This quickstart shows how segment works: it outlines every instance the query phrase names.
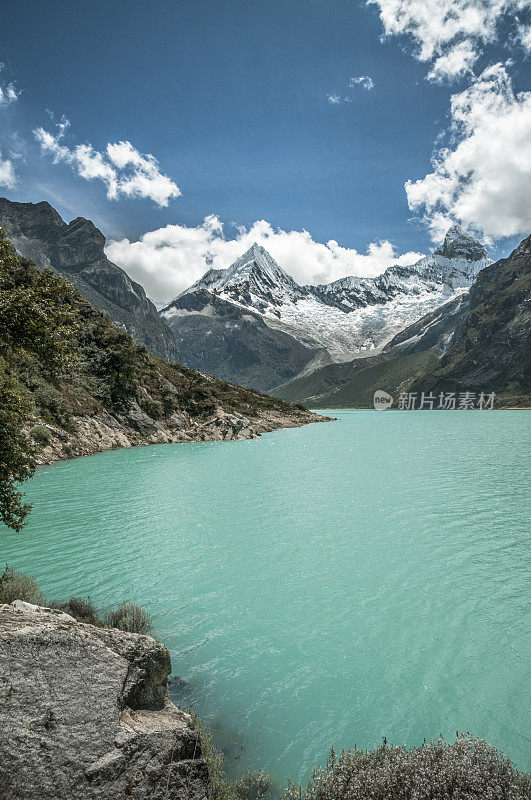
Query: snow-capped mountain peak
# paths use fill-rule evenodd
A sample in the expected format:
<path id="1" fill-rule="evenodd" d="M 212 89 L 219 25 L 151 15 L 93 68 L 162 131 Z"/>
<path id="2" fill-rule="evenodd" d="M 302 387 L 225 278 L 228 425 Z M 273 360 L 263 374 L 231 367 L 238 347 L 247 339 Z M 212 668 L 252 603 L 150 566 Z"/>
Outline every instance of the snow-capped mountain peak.
<path id="1" fill-rule="evenodd" d="M 248 278 L 251 282 L 262 279 L 267 281 L 272 286 L 279 286 L 283 284 L 294 285 L 293 279 L 279 266 L 266 249 L 255 243 L 228 268 L 224 280 L 224 285 L 226 286 L 240 280 Z"/>
<path id="2" fill-rule="evenodd" d="M 443 243 L 436 249 L 435 254 L 448 258 L 463 258 L 468 261 L 473 262 L 488 258 L 488 253 L 483 245 L 472 236 L 465 231 L 460 225 L 454 224 L 447 232 Z"/>
<path id="3" fill-rule="evenodd" d="M 279 306 L 286 302 L 293 302 L 302 296 L 301 288 L 278 264 L 265 248 L 255 243 L 226 270 L 209 270 L 188 292 L 201 288 L 205 288 L 230 300 L 246 305 L 254 305 L 261 311 L 267 306 Z"/>

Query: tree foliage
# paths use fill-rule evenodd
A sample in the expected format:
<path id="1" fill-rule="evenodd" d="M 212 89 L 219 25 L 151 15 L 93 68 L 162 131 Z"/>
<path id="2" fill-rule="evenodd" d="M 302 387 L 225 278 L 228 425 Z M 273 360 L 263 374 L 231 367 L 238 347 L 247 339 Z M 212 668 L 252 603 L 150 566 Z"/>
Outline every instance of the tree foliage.
<path id="1" fill-rule="evenodd" d="M 77 317 L 71 306 L 73 288 L 49 271 L 40 272 L 29 262 L 17 255 L 0 229 L 0 518 L 7 525 L 17 531 L 21 530 L 30 508 L 18 486 L 32 476 L 35 469 L 36 446 L 26 431 L 33 407 L 29 392 L 19 379 L 19 371 L 33 356 L 37 357 L 50 376 L 73 366 L 73 343 L 77 334 Z"/>

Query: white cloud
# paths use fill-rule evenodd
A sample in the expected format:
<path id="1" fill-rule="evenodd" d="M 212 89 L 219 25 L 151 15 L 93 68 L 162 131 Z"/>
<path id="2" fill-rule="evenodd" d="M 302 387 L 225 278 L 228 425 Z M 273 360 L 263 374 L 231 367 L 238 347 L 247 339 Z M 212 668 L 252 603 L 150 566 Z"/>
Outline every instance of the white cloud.
<path id="1" fill-rule="evenodd" d="M 0 152 L 0 186 L 4 186 L 8 188 L 12 188 L 16 185 L 17 181 L 16 175 L 13 166 L 12 161 L 7 159 L 3 160 Z"/>
<path id="2" fill-rule="evenodd" d="M 348 275 L 373 276 L 379 274 L 389 265 L 397 263 L 403 265 L 413 263 L 421 257 L 420 253 L 409 252 L 399 256 L 389 241 L 371 243 L 365 253 L 341 246 L 334 240 L 323 243 L 314 241 L 307 231 L 292 231 L 276 230 L 265 220 L 255 221 L 249 228 L 238 226 L 236 235 L 230 239 L 225 238 L 222 224 L 217 216 L 211 215 L 199 226 L 170 225 L 144 234 L 139 241 L 132 242 L 127 239 L 109 242 L 106 248 L 107 257 L 124 269 L 144 286 L 148 295 L 158 302 L 167 302 L 200 278 L 209 267 L 226 268 L 256 241 L 267 249 L 282 267 L 300 283 L 325 283 Z"/>
<path id="3" fill-rule="evenodd" d="M 522 46 L 527 52 L 531 52 L 531 25 L 520 24 L 518 32 L 518 37 Z"/>
<path id="4" fill-rule="evenodd" d="M 437 58 L 427 76 L 427 80 L 437 83 L 441 83 L 462 77 L 468 74 L 472 74 L 472 68 L 477 60 L 478 56 L 472 44 L 468 39 L 452 47 L 443 55 Z"/>
<path id="5" fill-rule="evenodd" d="M 331 104 L 335 104 L 348 103 L 352 100 L 348 97 L 344 97 L 334 94 L 328 94 L 328 102 Z"/>
<path id="6" fill-rule="evenodd" d="M 350 79 L 349 88 L 353 88 L 358 85 L 367 90 L 367 91 L 371 91 L 374 87 L 374 82 L 370 76 L 360 76 L 356 77 L 353 77 Z"/>
<path id="7" fill-rule="evenodd" d="M 9 105 L 11 103 L 15 102 L 18 98 L 19 94 L 12 83 L 5 86 L 0 85 L 0 107 Z"/>
<path id="8" fill-rule="evenodd" d="M 16 88 L 12 82 L 8 83 L 9 84 L 0 83 L 0 107 L 4 107 L 14 102 L 18 99 L 20 92 L 17 92 Z M 5 64 L 0 62 L 0 72 L 5 69 Z"/>
<path id="9" fill-rule="evenodd" d="M 493 239 L 522 234 L 530 234 L 531 223 L 531 91 L 515 94 L 511 80 L 504 65 L 496 64 L 486 69 L 465 91 L 451 97 L 451 114 L 450 143 L 435 154 L 433 161 L 433 171 L 420 180 L 407 182 L 405 186 L 410 209 L 423 215 L 437 241 L 453 219 L 473 228 Z"/>
<path id="10" fill-rule="evenodd" d="M 116 199 L 121 196 L 148 198 L 160 206 L 167 206 L 170 198 L 181 196 L 181 191 L 172 179 L 160 172 L 158 161 L 152 154 L 140 154 L 128 140 L 107 144 L 104 152 L 96 151 L 91 144 L 86 144 L 69 147 L 62 142 L 71 123 L 62 116 L 57 133 L 51 133 L 40 127 L 35 130 L 34 134 L 43 151 L 52 156 L 54 163 L 64 162 L 70 165 L 79 176 L 87 180 L 99 179 L 106 185 L 108 199 Z"/>
<path id="11" fill-rule="evenodd" d="M 531 41 L 525 23 L 517 14 L 531 8 L 531 0 L 428 0 L 366 0 L 367 5 L 377 5 L 386 36 L 403 35 L 411 37 L 416 45 L 415 57 L 422 62 L 435 62 L 432 79 L 459 77 L 468 72 L 480 53 L 483 46 L 497 40 L 497 25 L 503 17 L 514 26 L 522 46 L 531 49 Z M 456 46 L 463 48 L 456 51 Z M 464 49 L 466 43 L 466 55 Z"/>

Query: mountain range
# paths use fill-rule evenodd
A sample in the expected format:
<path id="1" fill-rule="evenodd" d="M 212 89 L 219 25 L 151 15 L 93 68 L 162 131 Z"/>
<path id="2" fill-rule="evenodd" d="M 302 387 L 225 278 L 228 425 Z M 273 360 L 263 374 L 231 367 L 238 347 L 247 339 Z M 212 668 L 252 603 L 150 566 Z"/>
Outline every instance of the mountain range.
<path id="1" fill-rule="evenodd" d="M 394 394 L 407 386 L 461 386 L 474 383 L 513 399 L 517 406 L 530 390 L 527 329 L 529 325 L 529 238 L 514 253 L 494 265 L 483 245 L 458 226 L 450 227 L 440 248 L 409 266 L 391 266 L 374 279 L 351 276 L 323 285 L 300 285 L 256 242 L 227 269 L 211 269 L 158 313 L 141 286 L 104 255 L 105 236 L 90 221 L 80 217 L 67 224 L 48 203 L 18 203 L 0 198 L 0 222 L 19 254 L 34 260 L 40 269 L 47 267 L 71 281 L 84 297 L 153 354 L 237 385 L 273 394 L 281 399 L 316 407 L 372 406 L 372 393 L 379 388 Z"/>
<path id="2" fill-rule="evenodd" d="M 181 294 L 161 311 L 161 316 L 170 326 L 188 366 L 208 370 L 226 379 L 271 391 L 296 377 L 301 377 L 329 364 L 377 354 L 405 327 L 450 300 L 455 300 L 467 291 L 480 270 L 492 262 L 484 247 L 455 225 L 449 230 L 441 248 L 410 266 L 392 266 L 375 278 L 347 277 L 325 285 L 299 285 L 280 267 L 263 247 L 255 244 L 226 270 L 208 270 L 202 278 Z"/>
<path id="3" fill-rule="evenodd" d="M 480 272 L 469 290 L 413 323 L 392 339 L 378 356 L 330 365 L 288 382 L 274 392 L 283 399 L 323 408 L 356 407 L 373 407 L 373 393 L 378 389 L 386 391 L 396 399 L 399 392 L 426 393 L 455 392 L 496 393 L 498 405 L 521 407 L 530 405 L 531 393 L 531 235 L 507 258 L 488 265 Z"/>

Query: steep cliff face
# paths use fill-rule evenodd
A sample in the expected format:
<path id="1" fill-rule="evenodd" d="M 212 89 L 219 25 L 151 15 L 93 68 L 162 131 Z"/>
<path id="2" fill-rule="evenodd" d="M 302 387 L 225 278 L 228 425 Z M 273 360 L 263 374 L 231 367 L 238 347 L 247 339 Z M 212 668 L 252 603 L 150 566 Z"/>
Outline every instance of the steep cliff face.
<path id="1" fill-rule="evenodd" d="M 457 391 L 494 392 L 510 404 L 528 405 L 531 392 L 531 236 L 529 236 L 505 259 L 500 260 L 482 270 L 470 291 L 468 312 L 457 327 L 451 347 L 446 351 L 438 363 L 421 374 L 408 389 L 412 391 Z"/>
<path id="2" fill-rule="evenodd" d="M 10 605 L 0 606 L 0 796 L 16 800 L 113 800 L 123 797 L 154 800 L 206 800 L 210 791 L 207 765 L 202 757 L 200 740 L 189 715 L 176 708 L 168 698 L 167 681 L 171 668 L 168 650 L 150 637 L 79 623 L 63 612 L 16 601 Z"/>
<path id="3" fill-rule="evenodd" d="M 47 267 L 60 274 L 76 286 L 83 296 L 97 308 L 107 314 L 115 324 L 128 332 L 139 343 L 145 345 L 150 352 L 173 363 L 179 361 L 178 347 L 171 332 L 158 316 L 156 308 L 146 296 L 143 288 L 135 282 L 120 268 L 108 260 L 104 253 L 105 237 L 90 220 L 79 217 L 66 224 L 49 203 L 16 203 L 0 197 L 0 223 L 19 254 L 34 261 L 40 268 Z"/>

